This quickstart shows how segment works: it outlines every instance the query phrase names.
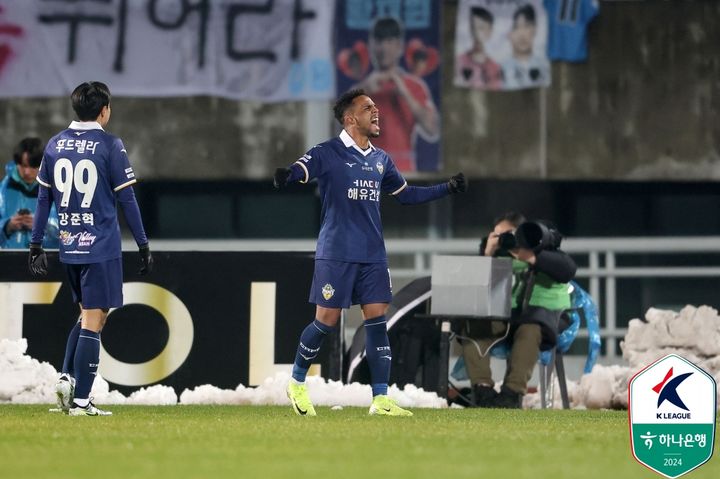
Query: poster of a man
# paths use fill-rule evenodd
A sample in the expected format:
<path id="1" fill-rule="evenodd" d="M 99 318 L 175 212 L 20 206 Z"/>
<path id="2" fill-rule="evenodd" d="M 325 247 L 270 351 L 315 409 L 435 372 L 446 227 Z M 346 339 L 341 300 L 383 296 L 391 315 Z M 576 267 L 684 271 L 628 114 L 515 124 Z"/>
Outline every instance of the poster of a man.
<path id="1" fill-rule="evenodd" d="M 409 26 L 400 16 L 379 16 L 369 19 L 367 29 L 363 32 L 356 28 L 349 28 L 345 21 L 344 1 L 338 9 L 339 35 L 339 51 L 336 56 L 338 67 L 338 90 L 343 91 L 353 88 L 362 88 L 369 94 L 379 109 L 381 135 L 373 140 L 373 144 L 389 153 L 400 172 L 438 171 L 440 163 L 438 142 L 440 135 L 440 118 L 437 103 L 439 96 L 439 14 L 437 0 L 426 0 L 428 16 L 426 24 L 417 21 L 417 17 Z M 365 75 L 358 75 L 357 62 L 351 63 L 351 58 L 369 56 L 369 64 Z M 358 35 L 362 33 L 367 42 L 366 46 Z"/>
<path id="2" fill-rule="evenodd" d="M 494 20 L 492 13 L 485 8 L 473 5 L 470 9 L 470 30 L 473 40 L 473 47 L 459 57 L 456 63 L 457 71 L 456 78 L 466 86 L 481 89 L 495 90 L 503 87 L 503 71 L 499 64 L 490 57 L 485 46 L 492 35 Z"/>
<path id="3" fill-rule="evenodd" d="M 546 52 L 548 30 L 546 13 L 541 0 L 460 0 L 456 28 L 455 74 L 454 85 L 461 87 L 489 90 L 511 90 L 549 86 L 551 81 L 550 65 Z"/>

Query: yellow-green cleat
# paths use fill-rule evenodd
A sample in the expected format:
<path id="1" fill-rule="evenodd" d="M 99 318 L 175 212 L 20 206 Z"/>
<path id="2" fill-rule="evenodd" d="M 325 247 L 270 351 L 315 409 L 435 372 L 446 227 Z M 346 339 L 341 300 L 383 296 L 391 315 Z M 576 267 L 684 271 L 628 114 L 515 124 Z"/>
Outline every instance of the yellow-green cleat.
<path id="1" fill-rule="evenodd" d="M 303 416 L 316 416 L 316 412 L 309 397 L 306 384 L 297 382 L 293 379 L 291 379 L 288 384 L 287 391 L 287 395 L 291 403 L 296 414 Z"/>
<path id="2" fill-rule="evenodd" d="M 376 415 L 397 416 L 406 417 L 413 416 L 413 413 L 400 407 L 391 399 L 386 395 L 379 395 L 374 397 L 369 412 L 370 415 Z"/>

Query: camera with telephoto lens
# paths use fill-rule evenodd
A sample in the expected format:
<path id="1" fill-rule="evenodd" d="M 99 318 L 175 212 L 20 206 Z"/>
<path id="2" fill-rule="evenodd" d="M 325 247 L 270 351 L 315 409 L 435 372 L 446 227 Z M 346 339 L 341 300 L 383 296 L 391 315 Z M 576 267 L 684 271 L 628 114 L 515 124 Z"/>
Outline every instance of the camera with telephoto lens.
<path id="1" fill-rule="evenodd" d="M 506 250 L 510 250 L 518 248 L 529 249 L 537 252 L 543 250 L 554 250 L 559 248 L 562 240 L 562 236 L 558 230 L 553 226 L 541 221 L 531 221 L 520 224 L 515 232 L 507 232 L 503 233 L 498 236 L 498 244 L 501 249 Z"/>

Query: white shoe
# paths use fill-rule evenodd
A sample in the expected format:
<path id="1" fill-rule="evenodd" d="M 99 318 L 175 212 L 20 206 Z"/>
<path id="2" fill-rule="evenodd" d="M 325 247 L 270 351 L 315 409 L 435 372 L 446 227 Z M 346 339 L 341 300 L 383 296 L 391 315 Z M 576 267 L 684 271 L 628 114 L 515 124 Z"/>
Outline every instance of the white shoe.
<path id="1" fill-rule="evenodd" d="M 73 403 L 75 386 L 75 379 L 67 374 L 62 374 L 55 386 L 56 391 L 57 409 L 63 412 L 67 413 Z"/>
<path id="2" fill-rule="evenodd" d="M 85 408 L 77 405 L 78 404 L 73 403 L 73 407 L 69 408 L 69 416 L 111 416 L 112 412 L 99 409 L 90 400 Z"/>

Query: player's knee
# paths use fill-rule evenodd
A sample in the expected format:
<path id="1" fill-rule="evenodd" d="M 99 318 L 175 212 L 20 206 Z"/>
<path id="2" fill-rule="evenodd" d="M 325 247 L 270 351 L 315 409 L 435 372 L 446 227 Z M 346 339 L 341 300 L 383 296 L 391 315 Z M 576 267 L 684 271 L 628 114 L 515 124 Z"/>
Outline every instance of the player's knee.
<path id="1" fill-rule="evenodd" d="M 367 304 L 362 306 L 363 315 L 365 320 L 374 318 L 385 315 L 388 308 L 388 304 L 384 303 L 376 303 L 372 304 Z"/>
<path id="2" fill-rule="evenodd" d="M 318 306 L 316 310 L 316 319 L 325 325 L 331 327 L 335 327 L 339 320 L 341 313 L 341 309 L 331 308 L 326 308 Z"/>

